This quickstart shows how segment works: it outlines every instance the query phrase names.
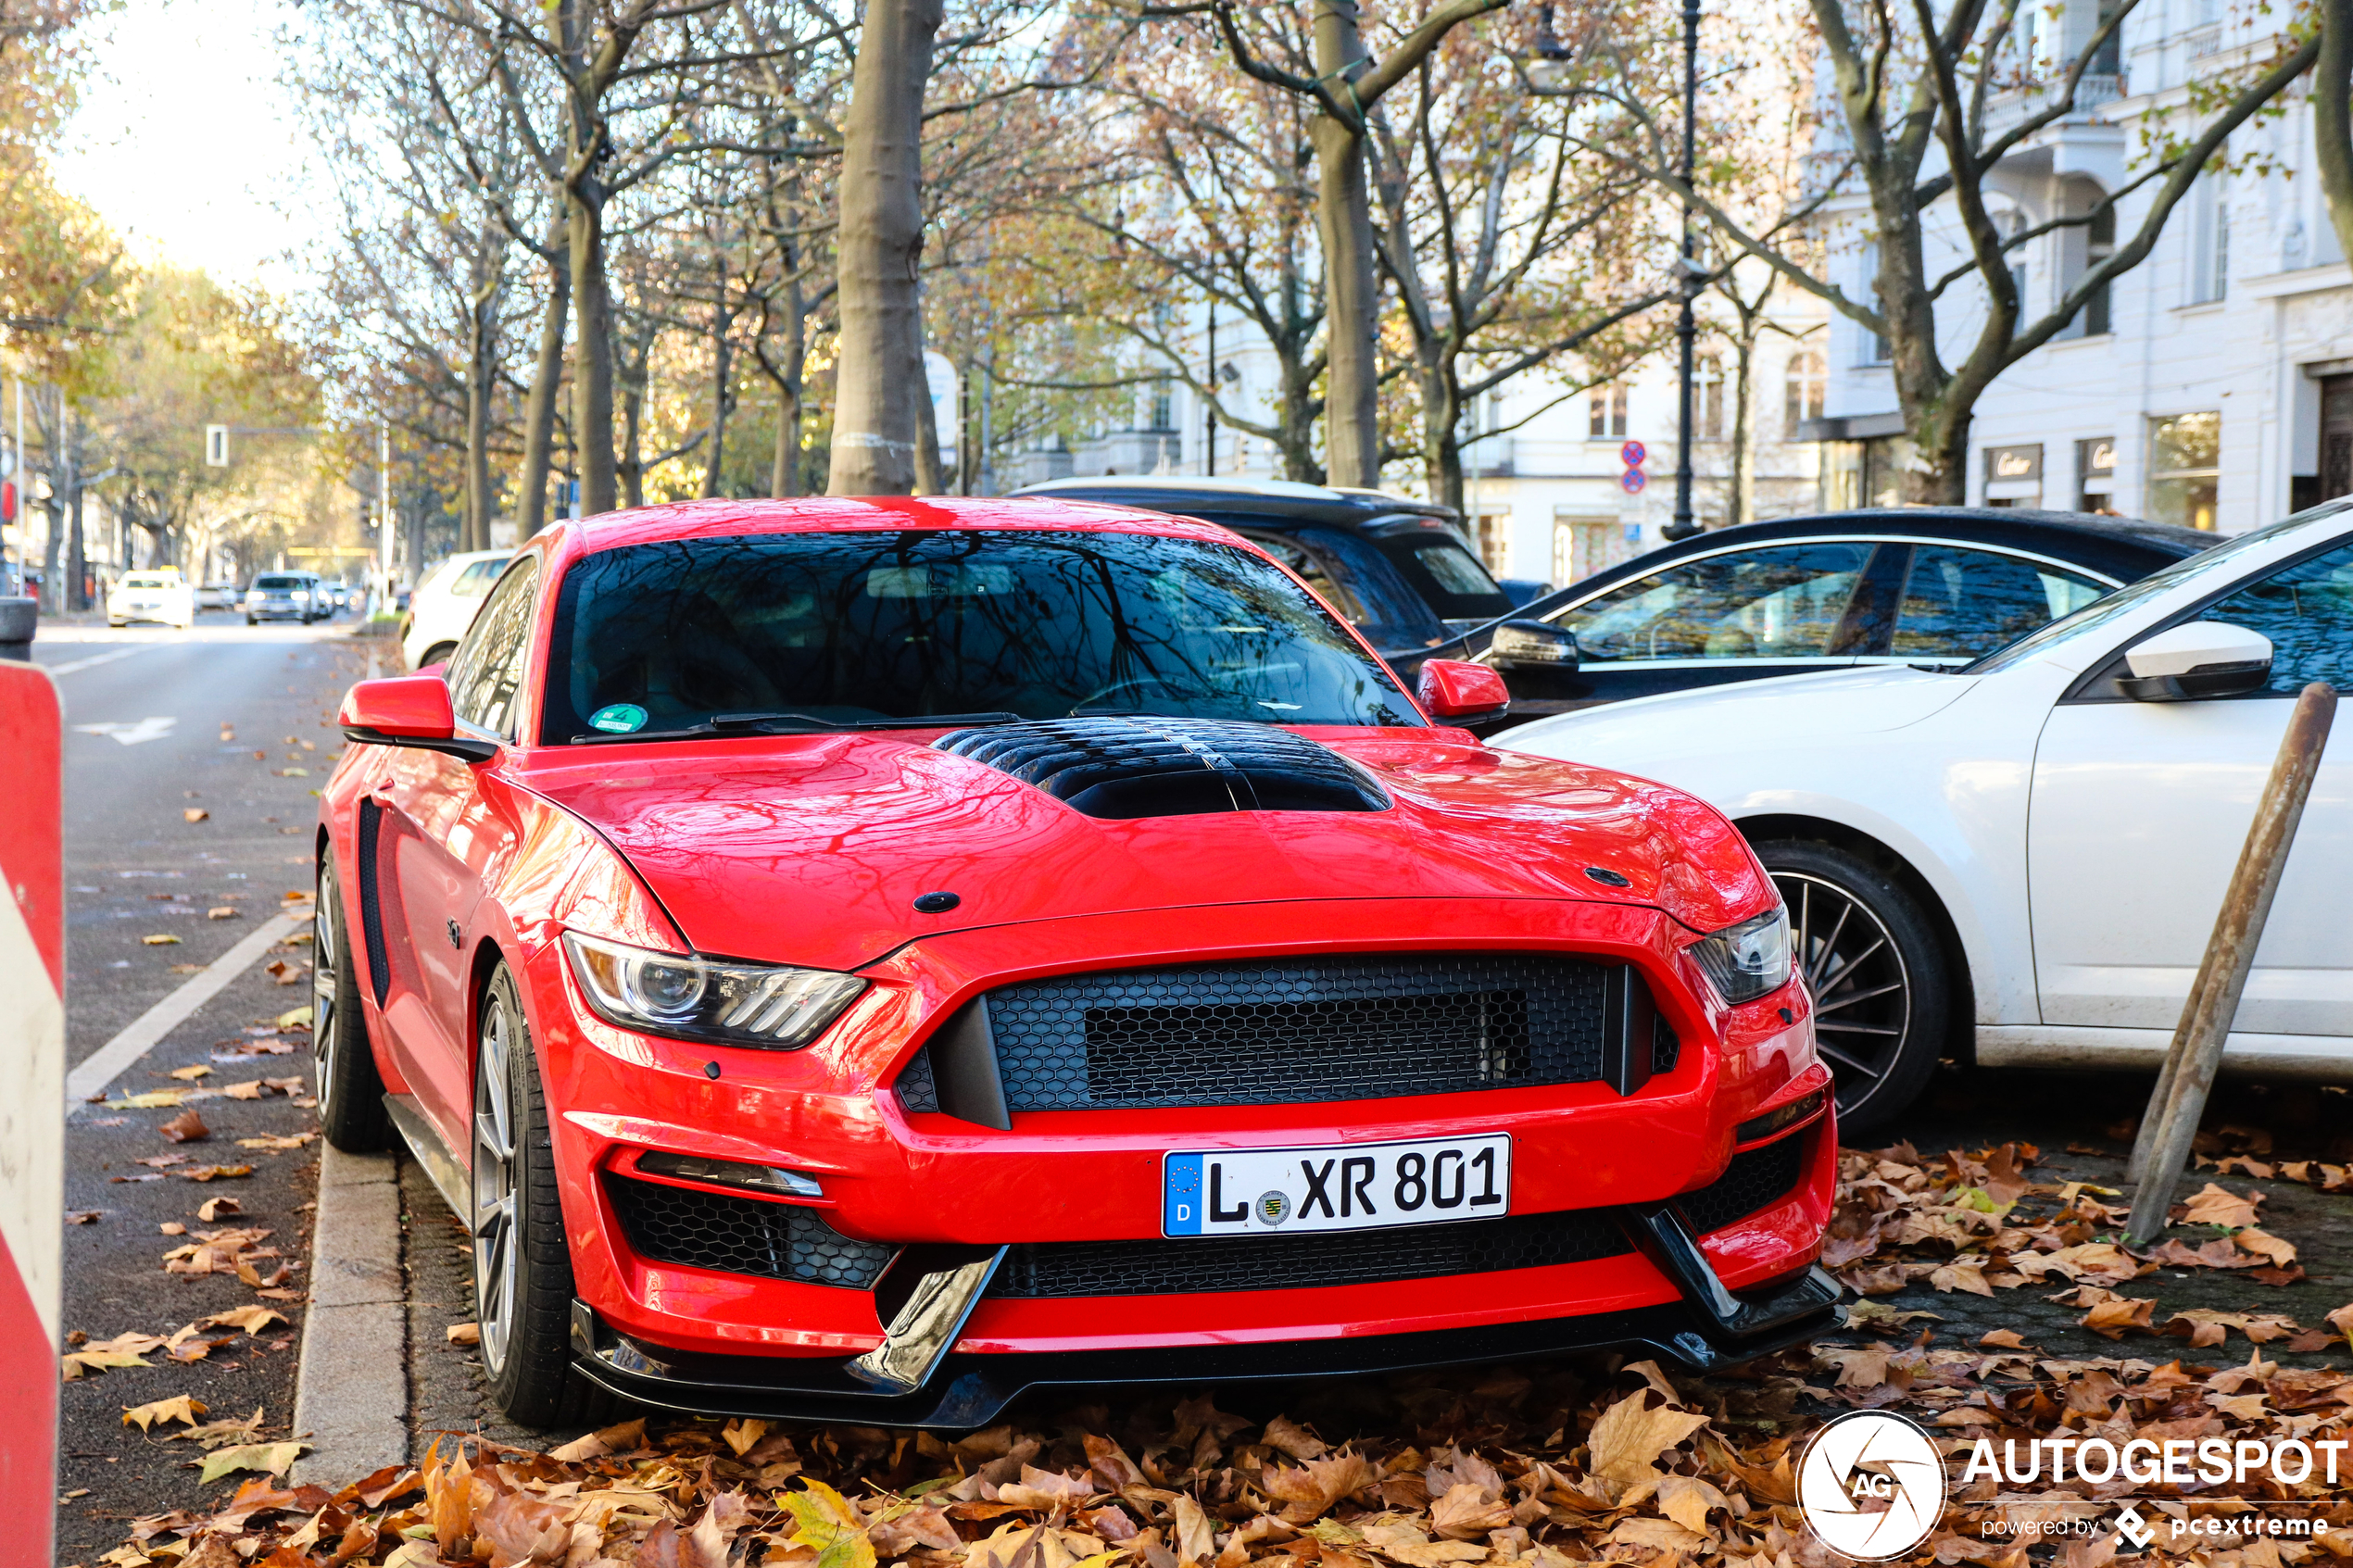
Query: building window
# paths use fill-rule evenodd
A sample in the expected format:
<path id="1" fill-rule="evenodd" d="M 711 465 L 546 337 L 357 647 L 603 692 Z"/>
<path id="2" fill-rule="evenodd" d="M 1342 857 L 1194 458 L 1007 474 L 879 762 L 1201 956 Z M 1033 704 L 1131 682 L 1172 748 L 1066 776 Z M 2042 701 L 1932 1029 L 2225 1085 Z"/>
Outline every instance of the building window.
<path id="1" fill-rule="evenodd" d="M 1491 575 L 1501 576 L 1508 571 L 1510 513 L 1481 512 L 1475 519 L 1476 540 L 1481 561 Z"/>
<path id="2" fill-rule="evenodd" d="M 1825 412 L 1826 365 L 1822 354 L 1809 350 L 1791 357 L 1785 371 L 1783 436 L 1785 440 L 1798 440 L 1797 428 L 1802 421 L 1820 420 Z"/>
<path id="3" fill-rule="evenodd" d="M 1866 243 L 1860 251 L 1860 267 L 1856 297 L 1859 302 L 1876 309 L 1883 308 L 1875 290 L 1880 263 L 1879 250 L 1876 244 Z M 1890 343 L 1883 334 L 1861 328 L 1863 363 L 1870 365 L 1886 364 L 1891 358 Z"/>
<path id="4" fill-rule="evenodd" d="M 2220 412 L 2199 412 L 2150 420 L 2146 516 L 2155 521 L 2181 524 L 2210 532 L 2215 529 L 2219 467 Z"/>
<path id="5" fill-rule="evenodd" d="M 2112 204 L 2101 207 L 2087 225 L 2084 269 L 2088 271 L 2105 263 L 2114 254 L 2116 234 L 2116 211 Z M 2111 284 L 2104 282 L 2087 297 L 2082 313 L 2082 328 L 2085 336 L 2106 335 L 2111 332 Z"/>
<path id="6" fill-rule="evenodd" d="M 1592 388 L 1588 391 L 1589 415 L 1589 438 L 1593 439 L 1622 439 L 1628 433 L 1628 413 L 1627 388 L 1623 383 L 1613 383 Z"/>
<path id="7" fill-rule="evenodd" d="M 1694 369 L 1694 413 L 1697 439 L 1713 441 L 1723 440 L 1725 377 L 1720 358 L 1713 354 L 1697 358 Z"/>
<path id="8" fill-rule="evenodd" d="M 2087 75 L 2119 76 L 2122 73 L 2121 54 L 2122 30 L 2120 26 L 2104 39 L 2095 51 L 2087 69 Z M 2118 8 L 2117 0 L 2102 0 L 2097 8 L 2098 25 L 2107 25 Z"/>
<path id="9" fill-rule="evenodd" d="M 2191 257 L 2189 303 L 2199 304 L 2221 300 L 2227 294 L 2229 253 L 2229 212 L 2226 188 L 2222 180 L 2210 173 L 2199 176 L 2191 193 L 2192 221 L 2188 228 L 2193 250 Z"/>
<path id="10" fill-rule="evenodd" d="M 2110 436 L 2076 442 L 2077 508 L 2082 511 L 2105 515 L 2120 515 L 2115 505 L 2116 441 Z"/>
<path id="11" fill-rule="evenodd" d="M 1164 378 L 1152 383 L 1150 395 L 1148 429 L 1154 431 L 1175 430 L 1173 385 L 1170 380 Z"/>

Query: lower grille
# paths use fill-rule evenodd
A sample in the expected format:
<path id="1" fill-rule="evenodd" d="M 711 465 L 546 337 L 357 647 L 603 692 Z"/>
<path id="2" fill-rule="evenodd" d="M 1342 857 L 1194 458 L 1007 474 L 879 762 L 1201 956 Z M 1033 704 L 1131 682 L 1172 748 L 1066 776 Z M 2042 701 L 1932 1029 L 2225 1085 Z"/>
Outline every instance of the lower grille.
<path id="1" fill-rule="evenodd" d="M 869 1288 L 898 1248 L 890 1245 L 853 1239 L 833 1230 L 816 1210 L 802 1206 L 733 1197 L 608 1174 L 606 1187 L 630 1247 L 648 1260 L 725 1272 L 861 1289 Z"/>
<path id="2" fill-rule="evenodd" d="M 1607 1210 L 1574 1210 L 1372 1232 L 1228 1236 L 1180 1241 L 1158 1240 L 1015 1245 L 1010 1250 L 988 1291 L 992 1297 L 1014 1298 L 1159 1295 L 1359 1285 L 1548 1266 L 1620 1255 L 1633 1248 Z"/>
<path id="3" fill-rule="evenodd" d="M 1588 1082 L 1602 1073 L 1605 965 L 1548 955 L 1505 954 L 1348 955 L 1068 975 L 999 988 L 985 998 L 1007 1107 L 1012 1111 L 1323 1102 Z M 898 1090 L 910 1110 L 938 1109 L 928 1060 L 901 1076 Z"/>
<path id="4" fill-rule="evenodd" d="M 1695 1235 L 1704 1235 L 1736 1222 L 1786 1198 L 1797 1188 L 1804 1176 L 1806 1149 L 1811 1136 L 1802 1132 L 1733 1157 L 1722 1176 L 1708 1186 L 1684 1195 L 1676 1200 Z"/>

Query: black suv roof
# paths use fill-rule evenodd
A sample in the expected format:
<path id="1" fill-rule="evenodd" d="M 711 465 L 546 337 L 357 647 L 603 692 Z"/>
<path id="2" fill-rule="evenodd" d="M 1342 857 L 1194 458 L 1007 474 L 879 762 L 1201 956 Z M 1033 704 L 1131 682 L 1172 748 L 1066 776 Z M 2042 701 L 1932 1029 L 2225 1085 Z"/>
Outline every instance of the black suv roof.
<path id="1" fill-rule="evenodd" d="M 1105 475 L 1051 480 L 1027 486 L 1013 494 L 1099 501 L 1174 512 L 1217 511 L 1293 522 L 1359 527 L 1380 521 L 1429 520 L 1460 530 L 1458 514 L 1442 505 L 1375 490 L 1340 488 L 1275 480 L 1222 480 L 1194 476 Z"/>

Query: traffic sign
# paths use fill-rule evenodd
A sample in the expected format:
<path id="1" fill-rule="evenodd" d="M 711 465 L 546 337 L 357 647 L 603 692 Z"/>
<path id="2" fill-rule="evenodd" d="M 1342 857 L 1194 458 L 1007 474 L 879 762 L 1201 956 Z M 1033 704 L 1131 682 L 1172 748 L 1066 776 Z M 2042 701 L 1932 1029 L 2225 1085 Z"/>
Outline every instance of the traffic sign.
<path id="1" fill-rule="evenodd" d="M 1622 490 L 1630 495 L 1641 493 L 1646 486 L 1647 477 L 1643 470 L 1638 468 L 1629 468 L 1623 472 L 1619 481 Z"/>
<path id="2" fill-rule="evenodd" d="M 1640 468 L 1646 460 L 1647 451 L 1644 444 L 1638 440 L 1629 440 L 1620 446 L 1620 457 L 1623 463 L 1629 469 Z"/>
<path id="3" fill-rule="evenodd" d="M 206 463 L 211 467 L 227 467 L 230 463 L 230 427 L 224 424 L 210 424 L 206 427 Z"/>

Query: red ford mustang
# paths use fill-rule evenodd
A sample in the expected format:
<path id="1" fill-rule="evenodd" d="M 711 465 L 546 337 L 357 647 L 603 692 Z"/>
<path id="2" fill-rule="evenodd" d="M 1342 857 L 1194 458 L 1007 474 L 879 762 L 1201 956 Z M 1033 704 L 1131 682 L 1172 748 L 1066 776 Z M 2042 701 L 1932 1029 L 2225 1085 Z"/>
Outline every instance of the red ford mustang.
<path id="1" fill-rule="evenodd" d="M 698 1411 L 972 1427 L 1033 1385 L 1292 1378 L 1619 1346 L 1708 1368 L 1832 1326 L 1838 1292 L 1815 1266 L 1834 1179 L 1832 1114 L 1776 894 L 1739 835 L 1707 805 L 1642 780 L 1491 750 L 1446 724 L 1504 703 L 1491 671 L 1434 661 L 1409 696 L 1368 646 L 1281 566 L 1223 529 L 1122 508 L 1043 500 L 688 503 L 553 526 L 516 555 L 444 672 L 359 684 L 340 714 L 350 745 L 321 803 L 316 1036 L 327 1136 L 347 1150 L 405 1140 L 472 1229 L 482 1354 L 499 1405 L 533 1425 L 584 1418 L 609 1394 Z"/>

